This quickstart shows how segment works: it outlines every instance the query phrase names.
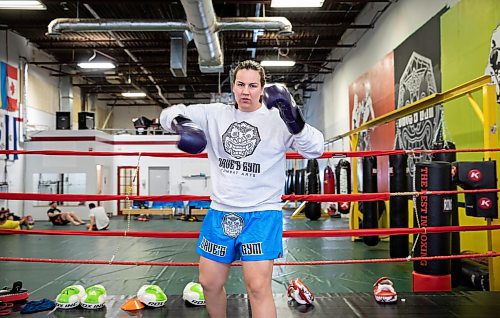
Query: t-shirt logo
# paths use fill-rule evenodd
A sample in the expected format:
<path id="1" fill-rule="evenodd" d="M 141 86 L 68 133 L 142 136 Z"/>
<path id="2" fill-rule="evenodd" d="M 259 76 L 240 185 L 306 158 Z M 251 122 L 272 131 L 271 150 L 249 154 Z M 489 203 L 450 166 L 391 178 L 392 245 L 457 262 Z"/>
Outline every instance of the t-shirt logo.
<path id="1" fill-rule="evenodd" d="M 252 154 L 261 140 L 257 127 L 251 125 L 244 121 L 240 123 L 232 123 L 225 132 L 222 136 L 222 142 L 225 150 L 228 154 L 237 159 L 244 158 Z"/>
<path id="2" fill-rule="evenodd" d="M 223 233 L 227 236 L 234 238 L 238 237 L 242 230 L 244 225 L 244 221 L 242 217 L 236 214 L 232 213 L 229 213 L 223 216 L 222 225 Z"/>

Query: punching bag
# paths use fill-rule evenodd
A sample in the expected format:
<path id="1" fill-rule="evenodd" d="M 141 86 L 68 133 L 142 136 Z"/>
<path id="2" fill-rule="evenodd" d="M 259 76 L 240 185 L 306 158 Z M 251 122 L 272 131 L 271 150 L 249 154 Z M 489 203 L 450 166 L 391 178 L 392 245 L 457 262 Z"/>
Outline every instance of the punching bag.
<path id="1" fill-rule="evenodd" d="M 422 260 L 413 262 L 413 292 L 440 291 L 451 291 L 451 264 L 450 260 Z M 414 225 L 422 227 L 443 226 L 449 226 L 451 222 L 452 200 L 451 195 L 419 195 L 416 199 L 417 214 L 414 218 Z M 442 190 L 446 191 L 451 189 L 451 164 L 447 162 L 422 162 L 416 164 L 415 177 L 415 181 L 416 191 L 438 191 Z M 419 235 L 414 235 L 415 244 L 414 257 L 429 256 L 450 255 L 451 244 L 451 238 L 450 233 L 423 233 Z"/>
<path id="2" fill-rule="evenodd" d="M 404 192 L 407 190 L 408 182 L 407 154 L 402 154 L 400 155 L 389 155 L 389 184 L 391 193 L 400 192 Z M 409 224 L 408 219 L 409 214 L 408 209 L 408 197 L 402 196 L 390 196 L 390 228 L 408 228 Z M 390 241 L 390 258 L 396 258 L 405 257 L 409 255 L 409 239 L 408 235 L 392 235 L 389 237 Z"/>
<path id="3" fill-rule="evenodd" d="M 363 169 L 362 168 L 363 177 L 363 193 L 374 193 L 378 192 L 377 179 L 377 158 L 372 156 L 368 157 L 363 157 L 362 163 Z M 362 210 L 363 216 L 362 229 L 371 229 L 378 228 L 378 202 L 374 201 L 364 201 Z M 374 246 L 378 244 L 379 240 L 379 236 L 364 236 L 363 241 L 366 245 L 370 246 Z"/>
<path id="4" fill-rule="evenodd" d="M 295 193 L 295 171 L 294 169 L 290 169 L 289 171 L 288 188 L 288 194 L 292 194 Z"/>
<path id="5" fill-rule="evenodd" d="M 286 176 L 284 188 L 284 194 L 286 195 L 290 194 L 289 191 L 290 172 L 287 168 L 286 172 Z"/>
<path id="6" fill-rule="evenodd" d="M 451 263 L 452 287 L 456 287 L 460 285 L 461 281 L 462 271 L 462 260 L 458 259 L 452 259 Z M 458 203 L 458 194 L 451 194 L 452 201 L 451 222 L 452 226 L 459 226 Z M 442 161 L 451 163 L 456 161 L 456 152 L 451 152 L 447 153 L 436 153 L 432 154 L 432 161 Z M 455 255 L 461 254 L 460 241 L 460 232 L 451 232 L 451 253 Z M 439 142 L 434 145 L 433 149 L 456 149 L 455 144 L 451 142 Z M 457 190 L 456 185 L 452 184 L 451 190 Z"/>
<path id="7" fill-rule="evenodd" d="M 308 159 L 305 174 L 305 194 L 319 194 L 321 190 L 320 189 L 319 168 L 317 159 Z M 318 220 L 321 216 L 321 204 L 318 202 L 306 202 L 304 209 L 305 216 L 311 220 Z"/>
<path id="8" fill-rule="evenodd" d="M 293 169 L 288 169 L 287 172 L 287 176 L 285 188 L 285 194 L 289 195 L 293 193 L 294 191 L 294 175 L 295 173 Z"/>
<path id="9" fill-rule="evenodd" d="M 301 186 L 301 169 L 297 169 L 296 171 L 295 169 L 294 187 L 294 192 L 296 195 L 300 195 L 303 194 Z"/>
<path id="10" fill-rule="evenodd" d="M 335 194 L 335 177 L 333 171 L 330 166 L 327 165 L 324 170 L 323 194 Z"/>
<path id="11" fill-rule="evenodd" d="M 351 167 L 349 161 L 345 160 L 346 159 L 341 159 L 338 163 L 335 168 L 335 174 L 337 182 L 336 184 L 337 194 L 351 194 Z M 338 202 L 338 211 L 343 214 L 348 214 L 350 210 L 350 202 Z"/>

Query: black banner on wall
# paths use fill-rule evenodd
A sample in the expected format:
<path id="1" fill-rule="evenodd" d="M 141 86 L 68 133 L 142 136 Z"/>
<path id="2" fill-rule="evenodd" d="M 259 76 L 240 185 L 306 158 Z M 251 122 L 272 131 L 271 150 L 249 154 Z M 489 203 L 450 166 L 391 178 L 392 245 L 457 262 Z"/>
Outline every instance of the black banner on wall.
<path id="1" fill-rule="evenodd" d="M 442 12 L 431 19 L 394 50 L 395 94 L 395 108 L 399 108 L 412 103 L 425 97 L 441 91 L 441 72 L 440 19 Z M 396 149 L 431 149 L 434 143 L 442 140 L 442 105 L 435 106 L 396 120 Z"/>

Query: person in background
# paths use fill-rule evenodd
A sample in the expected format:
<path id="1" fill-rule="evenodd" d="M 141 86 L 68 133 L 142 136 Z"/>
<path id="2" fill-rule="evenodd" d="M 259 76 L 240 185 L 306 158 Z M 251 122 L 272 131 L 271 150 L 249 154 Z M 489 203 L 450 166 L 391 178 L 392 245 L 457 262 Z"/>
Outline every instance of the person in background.
<path id="1" fill-rule="evenodd" d="M 100 206 L 96 206 L 94 203 L 90 203 L 89 206 L 90 211 L 89 212 L 89 219 L 90 221 L 88 225 L 87 223 L 87 230 L 90 231 L 98 231 L 105 230 L 109 227 L 110 221 L 110 220 L 105 211 L 104 207 Z"/>
<path id="2" fill-rule="evenodd" d="M 22 229 L 28 229 L 28 230 L 32 228 L 28 223 L 28 221 L 26 217 L 18 217 L 14 218 L 13 213 L 10 213 L 9 209 L 4 209 L 3 207 L 0 211 L 0 229 L 13 229 L 17 230 Z"/>
<path id="3" fill-rule="evenodd" d="M 53 224 L 58 226 L 63 225 L 67 225 L 65 224 L 71 223 L 74 225 L 82 225 L 87 224 L 79 218 L 74 212 L 63 212 L 59 209 L 57 208 L 57 204 L 54 200 L 53 202 L 50 202 L 49 207 L 50 207 L 48 211 L 47 212 L 49 219 Z"/>

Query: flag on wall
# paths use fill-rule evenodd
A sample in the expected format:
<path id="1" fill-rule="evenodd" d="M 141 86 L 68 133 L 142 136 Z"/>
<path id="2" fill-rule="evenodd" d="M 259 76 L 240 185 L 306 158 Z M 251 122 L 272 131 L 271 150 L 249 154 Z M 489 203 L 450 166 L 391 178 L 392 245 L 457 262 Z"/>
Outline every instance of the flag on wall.
<path id="1" fill-rule="evenodd" d="M 18 150 L 18 146 L 19 142 L 18 137 L 18 122 L 19 118 L 14 116 L 4 115 L 4 121 L 3 125 L 0 125 L 1 131 L 0 137 L 2 142 L 1 143 L 2 149 L 9 150 Z M 18 154 L 12 155 L 12 159 L 7 153 L 6 158 L 8 160 L 18 160 Z"/>
<path id="2" fill-rule="evenodd" d="M 7 94 L 7 64 L 0 62 L 0 103 L 1 109 L 7 109 L 8 107 Z"/>
<path id="3" fill-rule="evenodd" d="M 18 110 L 18 96 L 19 92 L 18 87 L 18 72 L 17 68 L 13 67 L 14 66 L 7 65 L 7 81 L 8 87 L 7 85 L 8 93 L 7 97 L 8 101 L 8 110 L 13 112 Z"/>
<path id="4" fill-rule="evenodd" d="M 10 111 L 18 111 L 18 73 L 16 68 L 0 61 L 0 86 L 1 104 L 1 108 Z"/>

